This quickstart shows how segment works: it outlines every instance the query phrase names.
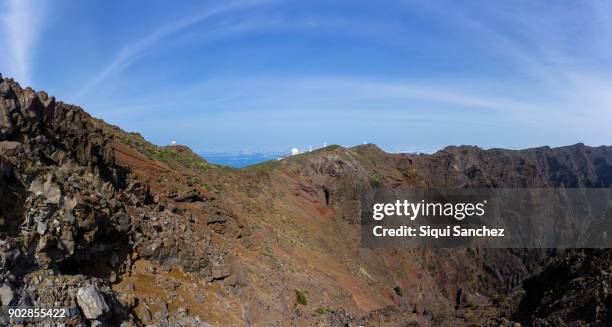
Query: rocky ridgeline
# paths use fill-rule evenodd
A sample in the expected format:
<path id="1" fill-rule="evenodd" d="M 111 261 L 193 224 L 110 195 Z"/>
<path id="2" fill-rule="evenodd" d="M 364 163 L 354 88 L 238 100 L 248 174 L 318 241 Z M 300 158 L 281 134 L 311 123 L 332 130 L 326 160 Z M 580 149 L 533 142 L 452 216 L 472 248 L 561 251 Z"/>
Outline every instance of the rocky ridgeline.
<path id="1" fill-rule="evenodd" d="M 349 149 L 330 148 L 296 159 L 290 158 L 277 163 L 280 168 L 300 176 L 302 183 L 295 183 L 295 194 L 314 197 L 335 211 L 334 218 L 344 223 L 355 224 L 359 222 L 358 208 L 372 206 L 371 200 L 376 192 L 389 195 L 387 202 L 394 202 L 402 188 L 550 188 L 567 187 L 608 188 L 612 186 L 612 147 L 589 147 L 581 144 L 557 148 L 544 147 L 524 150 L 484 149 L 470 146 L 450 147 L 430 155 L 404 154 L 388 154 L 374 145 L 364 145 Z M 449 304 L 455 307 L 450 310 L 443 305 L 425 305 L 426 310 L 419 310 L 410 305 L 407 311 L 433 317 L 432 325 L 440 325 L 436 319 L 442 315 L 455 316 L 463 323 L 474 322 L 478 325 L 511 326 L 517 321 L 529 325 L 535 322 L 540 326 L 563 326 L 563 322 L 575 321 L 610 326 L 608 311 L 612 309 L 607 288 L 609 284 L 608 272 L 610 251 L 589 252 L 536 249 L 481 249 L 471 254 L 460 249 L 428 249 L 414 255 L 414 262 L 423 254 L 431 254 L 429 261 L 439 258 L 424 275 L 435 277 L 435 286 L 443 288 Z M 382 316 L 388 317 L 395 316 L 394 310 L 402 314 L 401 305 L 388 310 L 378 310 L 359 320 L 344 311 L 326 317 L 340 322 L 332 325 L 343 325 L 348 322 L 365 322 L 366 326 Z M 507 298 L 522 300 L 521 296 L 512 296 L 523 287 L 527 290 L 522 308 L 493 308 L 492 304 Z M 506 315 L 490 322 L 481 317 L 474 317 L 475 307 L 498 309 Z M 423 304 L 430 298 L 440 298 L 433 290 L 411 304 Z M 449 275 L 472 276 L 462 280 L 448 279 Z M 571 264 L 571 269 L 553 268 Z M 587 295 L 580 295 L 586 289 Z"/>
<path id="2" fill-rule="evenodd" d="M 209 279 L 221 279 L 229 276 L 224 254 L 211 246 L 207 231 L 198 231 L 196 236 L 192 227 L 193 219 L 174 206 L 171 199 L 161 203 L 159 196 L 151 195 L 147 182 L 134 180 L 126 169 L 116 164 L 113 153 L 112 140 L 105 138 L 99 124 L 80 108 L 59 102 L 45 93 L 21 88 L 14 80 L 0 78 L 0 298 L 3 306 L 10 305 L 24 307 L 69 307 L 69 325 L 80 325 L 88 321 L 93 325 L 141 324 L 129 312 L 137 302 L 112 292 L 110 285 L 123 274 L 129 273 L 133 259 L 141 257 L 157 260 L 163 265 L 180 265 L 187 271 L 195 271 Z M 194 191 L 191 195 L 176 195 L 178 201 L 206 201 L 205 197 Z M 165 316 L 163 322 L 178 321 L 178 317 Z M 197 318 L 179 317 L 196 324 Z M 1 326 L 9 321 L 0 321 Z"/>

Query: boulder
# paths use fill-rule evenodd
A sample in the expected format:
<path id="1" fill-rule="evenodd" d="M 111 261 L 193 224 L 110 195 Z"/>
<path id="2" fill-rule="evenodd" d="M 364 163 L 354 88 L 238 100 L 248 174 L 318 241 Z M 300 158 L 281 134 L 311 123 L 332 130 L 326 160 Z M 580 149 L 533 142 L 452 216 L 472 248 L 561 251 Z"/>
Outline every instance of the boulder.
<path id="1" fill-rule="evenodd" d="M 222 224 L 226 222 L 227 220 L 227 218 L 219 214 L 215 214 L 207 218 L 206 223 L 206 224 L 210 225 L 211 224 Z"/>
<path id="2" fill-rule="evenodd" d="M 21 143 L 14 141 L 3 141 L 1 142 L 0 143 L 0 152 L 10 156 L 16 154 L 21 149 L 22 145 Z M 2 126 L 2 119 L 0 114 L 0 126 Z"/>
<path id="3" fill-rule="evenodd" d="M 202 202 L 206 201 L 206 197 L 202 195 L 199 191 L 195 190 L 191 190 L 191 191 L 184 193 L 181 194 L 177 197 L 175 199 L 176 202 Z"/>
<path id="4" fill-rule="evenodd" d="M 0 251 L 0 268 L 4 269 L 5 268 L 14 262 L 20 255 L 20 251 L 17 249 L 9 249 L 11 250 Z"/>
<path id="5" fill-rule="evenodd" d="M 110 310 L 102 294 L 97 286 L 93 285 L 89 285 L 84 287 L 79 288 L 77 292 L 77 302 L 83 313 L 87 319 L 95 319 L 101 316 Z"/>
<path id="6" fill-rule="evenodd" d="M 0 301 L 3 306 L 8 306 L 13 302 L 14 298 L 14 294 L 13 290 L 9 285 L 5 284 L 3 284 L 0 288 Z"/>
<path id="7" fill-rule="evenodd" d="M 38 196 L 42 196 L 46 198 L 46 202 L 50 204 L 59 204 L 62 197 L 62 193 L 60 188 L 58 184 L 52 182 L 50 176 L 44 183 L 39 179 L 35 179 L 30 185 L 29 191 Z"/>
<path id="8" fill-rule="evenodd" d="M 237 285 L 238 283 L 238 282 L 237 278 L 235 274 L 234 274 L 227 276 L 223 281 L 223 283 L 225 286 L 229 286 L 233 287 Z"/>
<path id="9" fill-rule="evenodd" d="M 15 129 L 14 125 L 10 116 L 9 110 L 6 104 L 5 100 L 0 98 L 0 132 L 3 138 L 12 133 Z M 1 83 L 0 88 L 5 84 Z M 0 93 L 2 93 L 1 89 Z"/>
<path id="10" fill-rule="evenodd" d="M 222 266 L 213 267 L 211 271 L 212 273 L 212 278 L 216 280 L 223 279 L 231 275 L 231 270 L 229 266 L 226 265 Z"/>
<path id="11" fill-rule="evenodd" d="M 47 229 L 47 223 L 43 221 L 37 223 L 37 233 L 41 235 L 44 235 Z"/>

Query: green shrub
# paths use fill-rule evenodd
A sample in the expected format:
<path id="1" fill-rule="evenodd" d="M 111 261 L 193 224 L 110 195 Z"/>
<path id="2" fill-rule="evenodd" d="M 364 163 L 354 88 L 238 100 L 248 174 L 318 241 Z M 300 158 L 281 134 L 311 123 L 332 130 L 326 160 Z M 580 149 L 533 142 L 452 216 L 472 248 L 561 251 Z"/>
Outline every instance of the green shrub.
<path id="1" fill-rule="evenodd" d="M 306 297 L 303 293 L 296 289 L 295 292 L 296 302 L 299 304 L 303 305 L 307 305 L 307 301 Z"/>
<path id="2" fill-rule="evenodd" d="M 319 307 L 314 311 L 316 315 L 321 315 L 333 313 L 334 311 L 328 308 L 323 307 Z"/>
<path id="3" fill-rule="evenodd" d="M 403 291 L 401 287 L 399 286 L 397 286 L 393 289 L 397 295 L 401 297 L 403 296 Z"/>

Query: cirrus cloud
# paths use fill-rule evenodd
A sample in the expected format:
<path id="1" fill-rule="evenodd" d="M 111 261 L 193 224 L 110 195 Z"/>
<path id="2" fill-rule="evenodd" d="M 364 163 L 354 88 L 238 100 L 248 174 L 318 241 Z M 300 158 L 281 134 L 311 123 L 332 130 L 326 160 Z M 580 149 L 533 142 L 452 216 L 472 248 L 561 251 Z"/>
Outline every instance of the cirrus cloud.
<path id="1" fill-rule="evenodd" d="M 31 78 L 32 64 L 36 43 L 40 33 L 45 14 L 46 5 L 45 1 L 21 0 L 7 0 L 3 5 L 3 10 L 4 14 L 0 17 L 0 23 L 2 24 L 3 36 L 0 42 L 5 50 L 0 52 L 0 69 L 7 74 L 15 78 L 25 85 L 30 85 L 32 82 Z"/>

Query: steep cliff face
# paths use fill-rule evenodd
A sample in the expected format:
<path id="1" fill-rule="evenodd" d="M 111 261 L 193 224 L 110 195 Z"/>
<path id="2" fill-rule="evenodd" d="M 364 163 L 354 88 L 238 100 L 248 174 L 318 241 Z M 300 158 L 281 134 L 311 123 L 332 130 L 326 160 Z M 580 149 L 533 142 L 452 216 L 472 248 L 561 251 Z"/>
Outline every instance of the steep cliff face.
<path id="1" fill-rule="evenodd" d="M 476 147 L 449 147 L 432 155 L 411 156 L 414 166 L 427 181 L 429 186 L 470 187 L 565 187 L 569 188 L 584 187 L 609 187 L 612 183 L 612 151 L 610 147 L 588 147 L 582 144 L 557 148 L 542 147 L 524 150 L 509 150 L 499 149 L 483 150 Z"/>
<path id="2" fill-rule="evenodd" d="M 23 88 L 10 79 L 0 79 L 0 299 L 3 305 L 70 307 L 69 325 L 89 324 L 126 325 L 162 324 L 239 326 L 334 325 L 403 326 L 407 324 L 434 325 L 483 324 L 491 318 L 498 322 L 561 319 L 579 315 L 563 309 L 545 309 L 552 299 L 543 295 L 558 285 L 533 282 L 548 261 L 560 263 L 544 251 L 461 249 L 369 249 L 360 247 L 360 214 L 374 194 L 386 189 L 390 194 L 401 189 L 436 187 L 609 187 L 612 182 L 612 147 L 591 148 L 581 145 L 555 149 L 541 148 L 516 151 L 470 147 L 450 147 L 432 155 L 388 154 L 371 144 L 348 149 L 335 146 L 238 170 L 210 164 L 183 146 L 157 147 L 139 136 L 93 118 L 79 108 L 56 101 L 44 93 Z M 531 308 L 492 305 L 505 296 L 511 297 L 529 276 L 524 303 L 537 303 Z M 585 268 L 572 275 L 573 281 L 590 271 Z M 569 301 L 590 310 L 587 303 Z M 605 312 L 596 304 L 599 320 Z M 587 314 L 579 317 L 592 322 Z"/>
<path id="3" fill-rule="evenodd" d="M 419 313 L 427 311 L 438 317 L 449 317 L 458 308 L 488 305 L 496 299 L 502 298 L 521 285 L 523 280 L 541 268 L 556 251 L 534 250 L 469 250 L 445 249 L 416 251 L 412 250 L 395 251 L 359 249 L 358 238 L 354 233 L 360 220 L 361 208 L 373 204 L 367 201 L 384 188 L 390 196 L 404 189 L 433 187 L 454 188 L 492 188 L 608 187 L 611 183 L 609 174 L 612 157 L 609 147 L 592 148 L 580 145 L 554 149 L 540 148 L 517 151 L 496 149 L 485 150 L 474 147 L 450 147 L 432 155 L 388 154 L 371 144 L 348 149 L 335 146 L 280 161 L 261 164 L 248 168 L 268 175 L 272 182 L 269 187 L 275 193 L 288 195 L 277 205 L 297 217 L 295 206 L 308 211 L 307 217 L 332 220 L 336 228 L 323 239 L 334 240 L 334 233 L 350 241 L 330 244 L 338 258 L 365 271 L 377 281 L 361 285 L 360 291 L 367 291 L 370 300 L 377 301 L 376 289 L 392 289 L 394 284 L 408 291 L 402 296 L 403 306 Z M 352 292 L 353 299 L 359 299 L 359 293 Z M 386 303 L 381 298 L 378 307 Z"/>

